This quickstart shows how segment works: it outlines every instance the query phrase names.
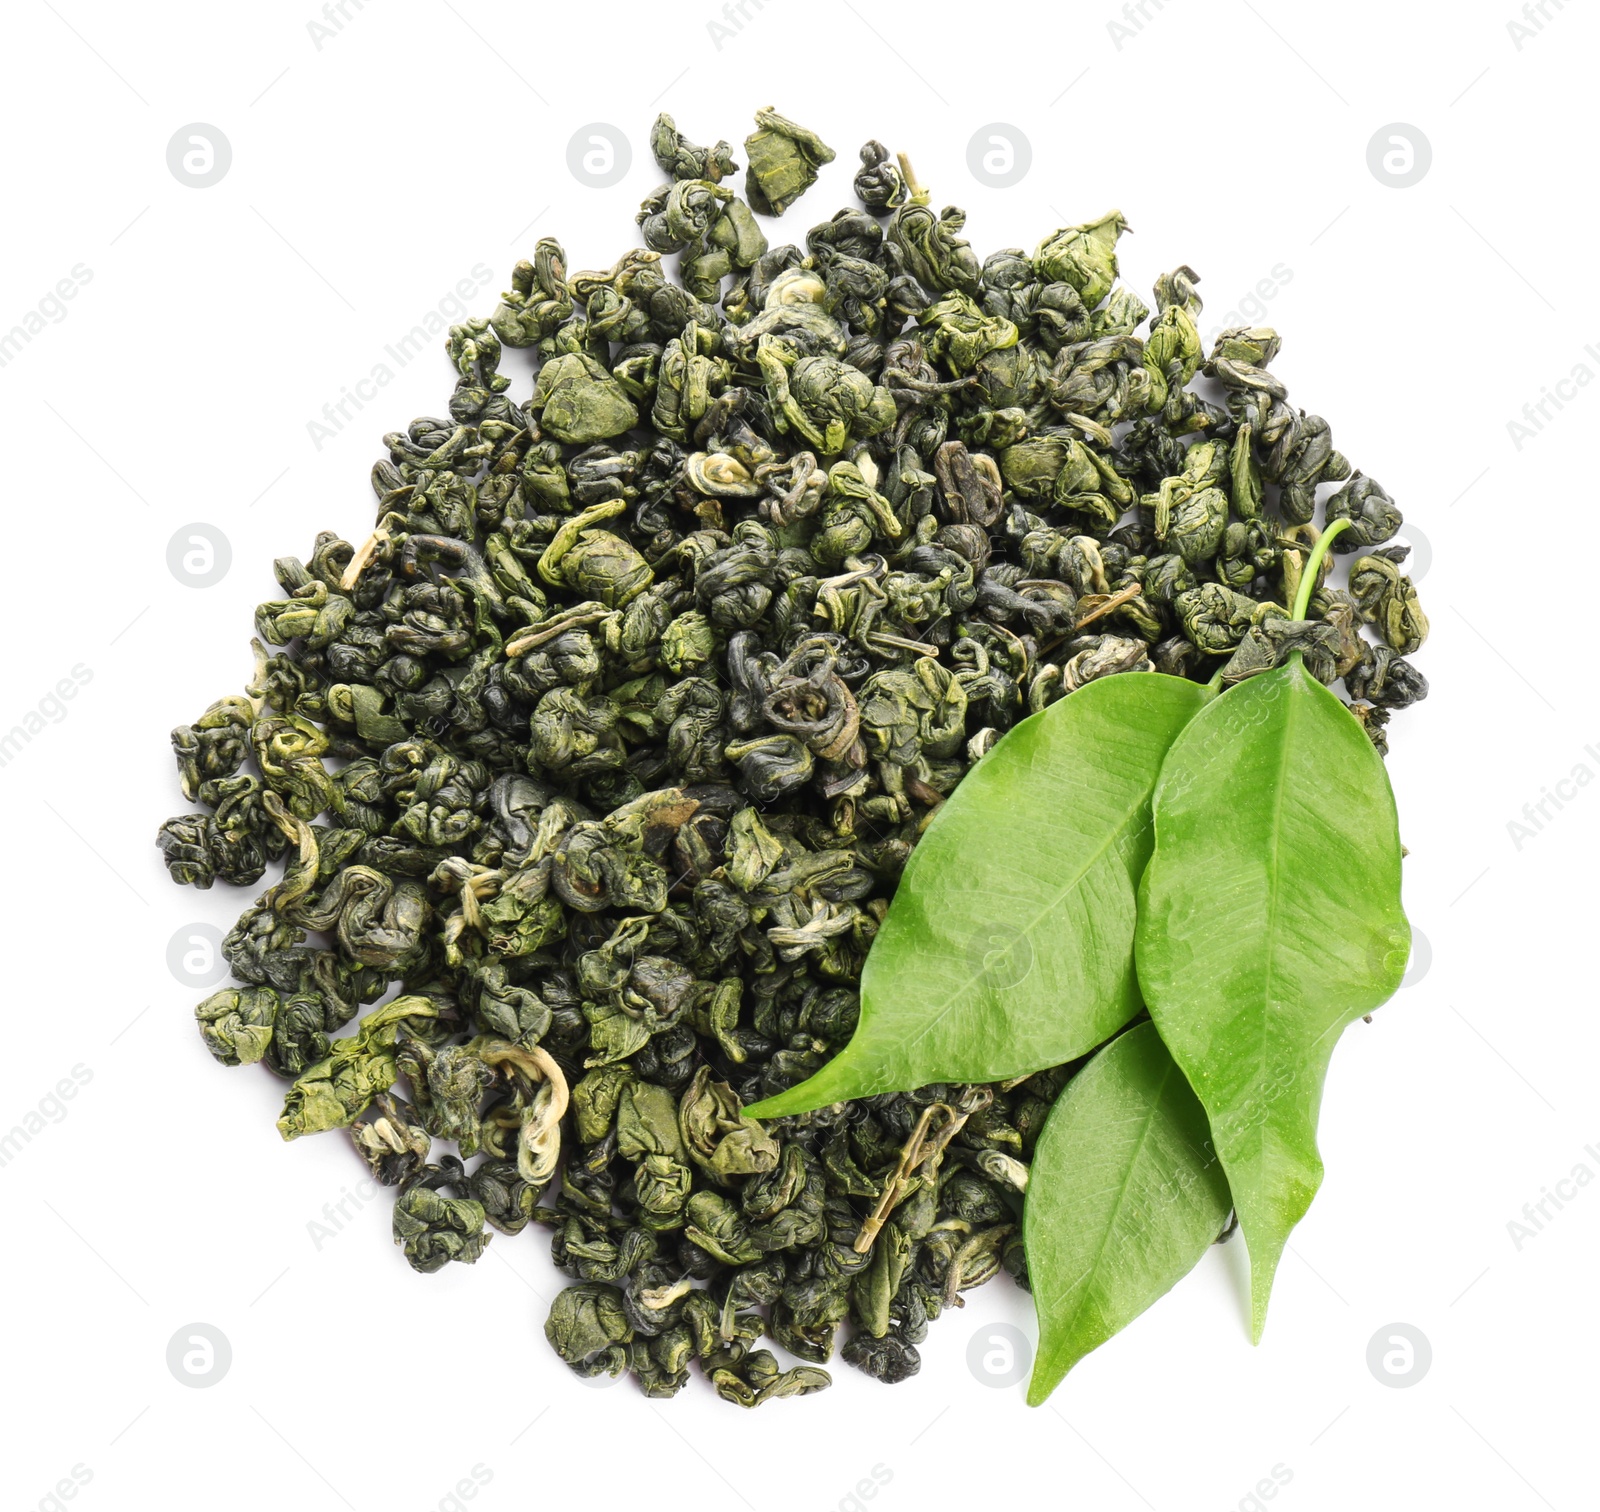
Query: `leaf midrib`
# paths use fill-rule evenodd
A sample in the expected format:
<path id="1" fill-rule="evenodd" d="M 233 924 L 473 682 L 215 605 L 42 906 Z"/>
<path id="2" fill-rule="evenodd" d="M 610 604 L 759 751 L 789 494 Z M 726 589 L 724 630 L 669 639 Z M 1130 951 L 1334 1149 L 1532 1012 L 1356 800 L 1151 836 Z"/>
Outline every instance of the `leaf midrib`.
<path id="1" fill-rule="evenodd" d="M 1281 739 L 1278 743 L 1278 759 L 1269 827 L 1269 889 L 1265 932 L 1265 961 L 1263 985 L 1258 1014 L 1257 1074 L 1253 1082 L 1253 1089 L 1259 1089 L 1264 1078 L 1267 1054 L 1267 1021 L 1271 1012 L 1271 985 L 1275 974 L 1276 952 L 1273 943 L 1281 899 L 1282 868 L 1279 864 L 1284 796 L 1286 789 L 1285 776 L 1298 704 L 1297 690 L 1291 688 Z M 1265 1143 L 1265 1117 L 1254 1125 L 1254 1143 L 1258 1160 Z"/>
<path id="2" fill-rule="evenodd" d="M 1135 1168 L 1138 1164 L 1163 1101 L 1170 1078 L 1178 1068 L 1172 1061 L 1164 1070 L 1134 1147 L 1127 1161 L 1122 1180 L 1102 1231 L 1093 1260 L 1079 1277 L 1082 1287 L 1076 1304 L 1065 1325 L 1068 1330 L 1075 1330 L 1083 1312 L 1113 1230 L 1120 1215 Z"/>
<path id="3" fill-rule="evenodd" d="M 1083 881 L 1127 830 L 1140 803 L 1131 806 L 1105 840 L 1087 859 L 1081 868 L 1046 903 L 1027 924 L 1022 933 L 1030 939 L 1042 920 L 1056 909 L 1063 899 L 1080 887 Z M 908 1051 L 917 1045 L 943 1018 L 983 975 L 982 971 L 974 971 L 955 987 L 940 1004 L 936 1013 L 904 1047 Z M 1154 785 L 1154 780 L 1145 792 L 1142 802 L 1148 805 Z"/>

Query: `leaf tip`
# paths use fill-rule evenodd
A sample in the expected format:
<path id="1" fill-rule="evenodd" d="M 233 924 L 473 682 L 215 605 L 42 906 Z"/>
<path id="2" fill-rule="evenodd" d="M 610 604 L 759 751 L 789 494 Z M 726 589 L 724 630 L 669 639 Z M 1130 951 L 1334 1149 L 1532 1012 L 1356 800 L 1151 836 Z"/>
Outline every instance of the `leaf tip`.
<path id="1" fill-rule="evenodd" d="M 1278 1261 L 1281 1255 L 1281 1250 L 1269 1259 L 1263 1258 L 1258 1262 L 1255 1256 L 1251 1256 L 1251 1345 L 1259 1345 L 1264 1331 L 1271 1291 Z"/>
<path id="2" fill-rule="evenodd" d="M 1029 1407 L 1034 1408 L 1044 1405 L 1068 1372 L 1064 1369 L 1059 1370 L 1046 1366 L 1042 1360 L 1036 1360 L 1034 1369 L 1029 1381 L 1026 1397 L 1026 1403 Z"/>
<path id="3" fill-rule="evenodd" d="M 792 1108 L 790 1104 L 792 1100 L 789 1092 L 784 1092 L 743 1107 L 743 1115 L 756 1119 L 774 1119 L 787 1116 L 792 1112 L 805 1110 Z"/>
<path id="4" fill-rule="evenodd" d="M 757 1119 L 772 1119 L 791 1116 L 812 1111 L 839 1099 L 832 1087 L 834 1078 L 829 1075 L 830 1068 L 825 1066 L 821 1071 L 806 1080 L 745 1107 L 743 1111 L 747 1116 Z"/>

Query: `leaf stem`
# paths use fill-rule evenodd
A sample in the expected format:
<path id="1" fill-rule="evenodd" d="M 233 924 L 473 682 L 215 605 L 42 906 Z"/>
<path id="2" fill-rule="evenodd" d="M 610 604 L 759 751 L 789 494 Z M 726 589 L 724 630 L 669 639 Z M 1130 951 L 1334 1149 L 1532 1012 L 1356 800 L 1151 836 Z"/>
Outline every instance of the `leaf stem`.
<path id="1" fill-rule="evenodd" d="M 913 1173 L 931 1162 L 935 1170 L 949 1142 L 974 1113 L 989 1105 L 993 1095 L 988 1088 L 968 1087 L 954 1104 L 935 1103 L 926 1108 L 902 1150 L 897 1166 L 886 1183 L 873 1212 L 864 1222 L 852 1246 L 857 1254 L 868 1253 L 888 1216 L 907 1194 L 906 1186 Z M 935 1114 L 944 1115 L 940 1127 L 930 1132 Z"/>
<path id="2" fill-rule="evenodd" d="M 909 203 L 925 206 L 929 203 L 931 197 L 930 192 L 919 182 L 906 153 L 899 152 L 897 158 L 909 197 Z"/>
<path id="3" fill-rule="evenodd" d="M 1335 521 L 1322 533 L 1313 547 L 1302 571 L 1290 617 L 1293 621 L 1305 618 L 1321 567 L 1333 540 L 1354 522 L 1348 516 Z"/>

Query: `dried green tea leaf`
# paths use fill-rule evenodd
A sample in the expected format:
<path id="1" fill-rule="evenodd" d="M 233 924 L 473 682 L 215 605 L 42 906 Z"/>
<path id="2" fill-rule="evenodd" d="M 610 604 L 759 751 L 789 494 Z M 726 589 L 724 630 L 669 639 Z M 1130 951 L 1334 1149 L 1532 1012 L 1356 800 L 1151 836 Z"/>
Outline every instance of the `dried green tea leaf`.
<path id="1" fill-rule="evenodd" d="M 757 128 L 744 142 L 749 162 L 746 178 L 746 194 L 753 209 L 772 216 L 782 215 L 816 180 L 817 168 L 832 161 L 836 154 L 814 133 L 769 108 L 756 110 Z"/>
<path id="2" fill-rule="evenodd" d="M 1252 1333 L 1259 1340 L 1274 1274 L 1291 1228 L 1305 1215 L 1323 1175 L 1315 1132 L 1324 1075 L 1339 1031 L 1392 996 L 1404 971 L 1411 935 L 1400 901 L 1400 850 L 1394 801 L 1381 760 L 1359 724 L 1294 654 L 1285 665 L 1231 688 L 1190 722 L 1168 753 L 1153 800 L 1155 847 L 1141 886 L 1137 948 L 1138 980 L 1163 1039 L 1206 1109 L 1252 1261 Z"/>
<path id="3" fill-rule="evenodd" d="M 809 1080 L 750 1108 L 750 1115 L 771 1119 L 835 1102 L 942 1081 L 982 1082 L 1021 1075 L 1079 1057 L 1124 1025 L 1140 1007 L 1132 965 L 1135 889 L 1149 849 L 1149 796 L 1168 746 L 1207 697 L 1198 685 L 1155 673 L 1098 680 L 1018 725 L 975 769 L 940 810 L 915 850 L 863 971 L 861 1021 L 848 1047 Z"/>
<path id="4" fill-rule="evenodd" d="M 1041 1405 L 1074 1365 L 1152 1305 L 1199 1261 L 1227 1221 L 1231 1205 L 1227 1182 L 1211 1147 L 1205 1113 L 1151 1023 L 1142 1023 L 1103 1048 L 1070 1083 L 1049 1116 L 1035 1151 L 1023 1220 L 1030 1281 L 1038 1315 L 1040 1340 L 1028 1394 L 1029 1405 Z"/>

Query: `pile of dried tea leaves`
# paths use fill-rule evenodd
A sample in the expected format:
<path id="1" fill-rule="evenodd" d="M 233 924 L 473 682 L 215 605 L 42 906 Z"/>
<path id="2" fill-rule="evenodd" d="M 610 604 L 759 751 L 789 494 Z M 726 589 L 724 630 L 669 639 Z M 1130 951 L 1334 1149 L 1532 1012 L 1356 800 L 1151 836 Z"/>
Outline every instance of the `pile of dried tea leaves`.
<path id="1" fill-rule="evenodd" d="M 675 1394 L 696 1360 L 723 1398 L 746 1406 L 823 1387 L 841 1324 L 844 1360 L 889 1383 L 915 1374 L 928 1322 L 1002 1269 L 1026 1285 L 1020 1213 L 1036 1139 L 1073 1065 L 997 1085 L 937 1084 L 758 1123 L 743 1108 L 804 1082 L 852 1038 L 862 966 L 917 838 L 959 782 L 1013 726 L 1102 677 L 1151 671 L 1233 685 L 1300 655 L 1318 681 L 1338 681 L 1380 751 L 1389 715 L 1427 692 L 1408 657 L 1426 636 L 1392 499 L 1334 449 L 1327 422 L 1292 406 L 1270 366 L 1280 340 L 1270 329 L 1230 329 L 1204 354 L 1195 273 L 1181 266 L 1155 282 L 1155 311 L 1116 281 L 1119 213 L 977 260 L 954 207 L 936 214 L 903 162 L 867 143 L 853 208 L 771 247 L 757 217 L 792 205 L 833 154 L 814 134 L 766 110 L 748 142 L 745 198 L 728 188 L 734 149 L 689 143 L 663 115 L 650 141 L 668 182 L 639 211 L 644 242 L 606 271 L 568 272 L 560 244 L 544 238 L 491 315 L 449 329 L 449 411 L 388 435 L 373 474 L 378 524 L 358 545 L 324 532 L 308 557 L 275 563 L 283 597 L 259 606 L 254 678 L 172 735 L 189 814 L 167 821 L 158 838 L 175 881 L 250 885 L 288 859 L 224 944 L 236 982 L 197 1007 L 204 1042 L 225 1065 L 260 1062 L 285 1081 L 284 1138 L 342 1127 L 395 1199 L 394 1236 L 418 1271 L 476 1260 L 493 1237 L 544 1229 L 569 1285 L 544 1324 L 549 1341 L 579 1375 L 632 1371 L 650 1396 Z M 1320 485 L 1325 520 L 1350 519 L 1334 550 L 1356 553 L 1348 592 L 1317 584 L 1305 619 L 1289 617 L 1314 542 Z M 508 346 L 533 358 L 516 379 L 499 371 Z M 803 1363 L 784 1369 L 762 1337 Z"/>

